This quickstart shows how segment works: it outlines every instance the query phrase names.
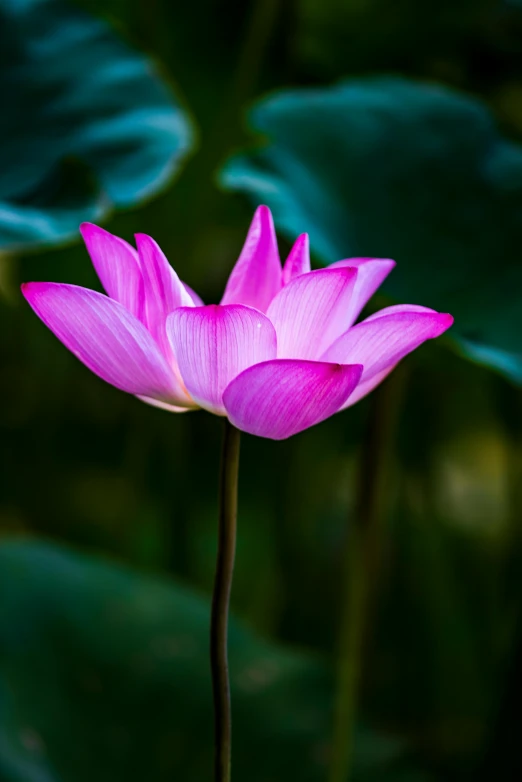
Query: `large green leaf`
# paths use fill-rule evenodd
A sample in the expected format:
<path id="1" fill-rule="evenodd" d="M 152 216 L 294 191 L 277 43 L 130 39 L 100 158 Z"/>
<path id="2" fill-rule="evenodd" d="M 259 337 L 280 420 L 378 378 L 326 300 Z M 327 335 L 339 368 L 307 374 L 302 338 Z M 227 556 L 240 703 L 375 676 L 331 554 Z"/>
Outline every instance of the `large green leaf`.
<path id="1" fill-rule="evenodd" d="M 0 0 L 0 92 L 3 104 L 0 126 L 0 248 L 16 248 L 59 241 L 75 233 L 81 221 L 100 217 L 113 206 L 130 206 L 152 195 L 167 182 L 192 144 L 191 124 L 168 86 L 161 80 L 152 62 L 132 50 L 113 33 L 107 24 L 60 0 Z"/>
<path id="2" fill-rule="evenodd" d="M 463 352 L 475 360 L 494 367 L 522 383 L 522 148 L 502 138 L 485 104 L 445 88 L 394 78 L 370 78 L 343 83 L 334 87 L 283 92 L 257 103 L 249 117 L 253 128 L 268 137 L 268 144 L 229 161 L 220 177 L 227 188 L 244 191 L 256 202 L 264 201 L 273 209 L 276 223 L 289 238 L 308 230 L 313 250 L 325 264 L 352 255 L 394 257 L 399 264 L 383 290 L 398 301 L 431 306 L 455 315 L 453 334 Z"/>
<path id="3" fill-rule="evenodd" d="M 0 779 L 4 782 L 130 782 L 134 780 L 199 782 L 210 778 L 212 765 L 212 714 L 208 654 L 208 603 L 175 583 L 137 576 L 132 571 L 39 543 L 5 540 L 0 547 Z M 286 651 L 261 641 L 233 621 L 229 632 L 234 721 L 234 772 L 237 779 L 252 782 L 285 782 L 291 779 L 308 782 L 325 779 L 331 706 L 331 676 L 323 662 L 302 653 Z M 356 738 L 355 779 L 394 782 L 426 779 L 406 771 L 401 743 L 362 728 Z"/>

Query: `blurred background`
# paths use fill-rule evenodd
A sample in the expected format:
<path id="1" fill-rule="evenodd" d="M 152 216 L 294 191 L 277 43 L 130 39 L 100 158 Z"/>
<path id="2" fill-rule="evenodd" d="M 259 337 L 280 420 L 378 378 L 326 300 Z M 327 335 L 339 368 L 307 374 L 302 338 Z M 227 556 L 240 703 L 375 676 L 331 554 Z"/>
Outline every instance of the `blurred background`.
<path id="1" fill-rule="evenodd" d="M 201 0 L 197 4 L 162 0 L 0 0 L 0 455 L 0 782 L 117 782 L 210 779 L 213 723 L 207 653 L 208 614 L 216 548 L 216 506 L 221 420 L 204 414 L 168 415 L 110 387 L 88 372 L 40 323 L 18 293 L 22 280 L 55 280 L 101 289 L 76 227 L 91 219 L 130 241 L 135 232 L 150 233 L 179 273 L 208 302 L 218 301 L 258 202 L 273 209 L 283 258 L 297 234 L 309 230 L 314 266 L 354 255 L 394 257 L 399 265 L 367 311 L 398 302 L 424 304 L 456 315 L 451 335 L 418 349 L 371 397 L 311 430 L 280 444 L 243 436 L 240 477 L 239 532 L 230 645 L 234 710 L 234 776 L 243 782 L 326 781 L 330 761 L 336 661 L 351 530 L 362 529 L 367 587 L 352 779 L 356 782 L 516 779 L 522 770 L 520 698 L 516 695 L 522 666 L 522 5 L 518 0 L 441 0 L 436 4 L 402 0 Z"/>

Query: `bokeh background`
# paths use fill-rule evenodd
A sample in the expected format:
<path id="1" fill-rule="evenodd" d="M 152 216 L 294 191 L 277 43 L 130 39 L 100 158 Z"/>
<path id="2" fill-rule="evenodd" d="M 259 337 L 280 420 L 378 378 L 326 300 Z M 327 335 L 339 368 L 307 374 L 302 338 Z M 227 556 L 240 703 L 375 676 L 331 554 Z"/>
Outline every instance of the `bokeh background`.
<path id="1" fill-rule="evenodd" d="M 22 280 L 56 280 L 100 288 L 76 229 L 81 220 L 96 220 L 128 240 L 139 230 L 155 237 L 180 275 L 209 302 L 218 301 L 258 202 L 273 208 L 283 256 L 296 234 L 309 230 L 315 266 L 353 255 L 393 256 L 399 265 L 369 309 L 399 301 L 425 304 L 456 315 L 451 335 L 419 349 L 371 396 L 348 411 L 282 444 L 244 436 L 241 459 L 239 533 L 230 646 L 234 708 L 234 776 L 244 782 L 320 781 L 328 779 L 338 643 L 353 529 L 362 530 L 366 600 L 352 779 L 356 782 L 516 779 L 522 770 L 520 684 L 522 661 L 522 4 L 516 0 L 441 0 L 436 4 L 402 0 L 201 0 L 191 3 L 162 0 L 0 0 L 0 454 L 0 782 L 113 782 L 211 779 L 212 727 L 207 647 L 209 601 L 216 548 L 216 503 L 221 421 L 205 414 L 167 415 L 105 385 L 78 363 L 35 317 L 18 292 Z"/>

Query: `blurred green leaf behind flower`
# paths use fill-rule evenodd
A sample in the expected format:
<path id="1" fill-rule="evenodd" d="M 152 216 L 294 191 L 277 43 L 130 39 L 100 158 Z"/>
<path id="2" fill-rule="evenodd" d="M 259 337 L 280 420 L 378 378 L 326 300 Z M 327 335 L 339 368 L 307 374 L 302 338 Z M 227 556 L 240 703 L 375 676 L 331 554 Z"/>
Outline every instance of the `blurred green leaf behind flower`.
<path id="1" fill-rule="evenodd" d="M 79 223 L 86 220 L 100 220 L 114 207 L 128 207 L 147 199 L 166 185 L 194 143 L 190 121 L 169 87 L 163 82 L 154 63 L 130 48 L 105 23 L 59 0 L 0 0 L 0 93 L 4 102 L 0 126 L 0 249 L 18 249 L 43 244 L 54 244 L 76 236 Z"/>
<path id="2" fill-rule="evenodd" d="M 4 595 L 0 612 L 2 630 L 0 776 L 7 782 L 72 779 L 81 781 L 168 780 L 180 775 L 188 782 L 206 779 L 212 760 L 212 714 L 210 676 L 208 668 L 208 603 L 181 585 L 137 576 L 134 572 L 48 546 L 14 541 L 0 545 L 0 589 Z M 237 750 L 233 761 L 237 777 L 259 782 L 296 776 L 304 782 L 322 779 L 328 758 L 328 737 L 332 680 L 327 666 L 310 655 L 283 650 L 262 641 L 234 622 L 230 632 L 230 655 Z M 356 759 L 357 779 L 370 781 L 385 773 L 390 780 L 402 779 L 412 761 L 403 743 L 361 728 Z M 416 774 L 411 779 L 427 781 L 426 775 Z"/>

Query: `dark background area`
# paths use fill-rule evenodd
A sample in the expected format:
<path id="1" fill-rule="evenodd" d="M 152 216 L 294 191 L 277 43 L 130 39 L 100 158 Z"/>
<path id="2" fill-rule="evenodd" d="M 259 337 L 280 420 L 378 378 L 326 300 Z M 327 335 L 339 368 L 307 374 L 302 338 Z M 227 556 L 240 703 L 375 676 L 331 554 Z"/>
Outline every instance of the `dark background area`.
<path id="1" fill-rule="evenodd" d="M 232 663 L 257 642 L 291 679 L 263 694 L 263 671 L 250 670 L 252 699 L 237 697 L 237 781 L 326 780 L 333 667 L 343 594 L 346 538 L 359 512 L 367 480 L 376 519 L 370 607 L 361 676 L 360 731 L 355 780 L 513 780 L 521 770 L 521 703 L 514 697 L 522 663 L 522 393 L 515 383 L 491 369 L 463 359 L 448 341 L 419 348 L 371 397 L 317 427 L 280 444 L 243 436 L 241 459 L 238 554 L 231 608 L 241 625 L 232 639 Z M 0 571 L 0 779 L 9 782 L 80 782 L 90 780 L 209 778 L 203 763 L 209 752 L 210 697 L 206 655 L 187 652 L 192 669 L 166 654 L 161 675 L 125 667 L 148 645 L 159 606 L 164 606 L 181 647 L 193 635 L 203 639 L 215 557 L 217 477 L 222 421 L 203 412 L 168 416 L 102 383 L 71 356 L 36 319 L 17 290 L 23 280 L 57 280 L 101 289 L 84 247 L 69 239 L 63 247 L 0 253 Z M 319 87 L 347 77 L 388 74 L 444 84 L 485 100 L 508 140 L 522 141 L 522 4 L 498 0 L 420 3 L 409 0 L 278 0 L 174 2 L 167 0 L 94 0 L 81 6 L 108 21 L 118 35 L 153 59 L 197 126 L 197 144 L 177 178 L 154 197 L 103 219 L 106 228 L 130 241 L 136 231 L 154 236 L 181 277 L 208 302 L 218 301 L 228 274 L 239 253 L 253 209 L 246 197 L 219 188 L 216 173 L 227 158 L 253 141 L 244 114 L 251 101 L 280 88 Z M 76 682 L 73 661 L 88 668 L 91 660 L 107 678 L 93 706 Z M 101 592 L 113 598 L 121 589 L 121 612 L 136 610 L 136 625 L 108 621 Z M 133 746 L 132 764 L 125 741 L 109 738 L 111 720 Z M 117 576 L 76 556 L 68 547 L 103 561 Z M 156 579 L 167 579 L 178 598 L 164 596 Z M 165 724 L 170 725 L 160 748 L 153 743 Z M 376 295 L 371 308 L 390 303 L 386 294 Z M 304 750 L 317 740 L 312 763 Z M 308 707 L 320 716 L 299 720 Z M 281 237 L 282 257 L 291 245 Z"/>

